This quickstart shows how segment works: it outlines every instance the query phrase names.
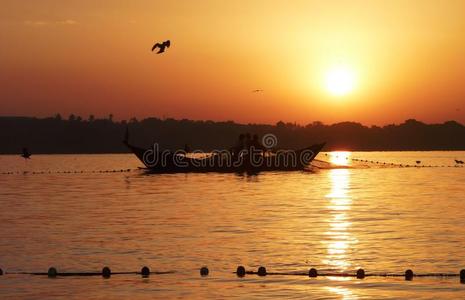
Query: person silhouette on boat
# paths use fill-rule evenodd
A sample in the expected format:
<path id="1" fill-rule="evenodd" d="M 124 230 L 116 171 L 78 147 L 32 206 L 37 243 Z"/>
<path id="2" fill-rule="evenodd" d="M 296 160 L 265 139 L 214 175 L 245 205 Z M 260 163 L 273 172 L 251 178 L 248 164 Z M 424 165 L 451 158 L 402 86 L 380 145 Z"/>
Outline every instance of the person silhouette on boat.
<path id="1" fill-rule="evenodd" d="M 240 134 L 238 140 L 234 146 L 230 149 L 230 151 L 233 157 L 237 157 L 241 151 L 245 148 L 245 136 L 244 134 Z"/>
<path id="2" fill-rule="evenodd" d="M 28 149 L 24 147 L 22 150 L 21 158 L 22 156 L 25 160 L 30 159 L 31 155 L 31 154 Z"/>
<path id="3" fill-rule="evenodd" d="M 249 162 L 252 167 L 261 167 L 263 164 L 263 160 L 267 151 L 267 148 L 266 148 L 260 143 L 259 138 L 257 134 L 254 134 L 252 139 L 251 140 L 251 145 L 249 149 Z"/>
<path id="4" fill-rule="evenodd" d="M 253 150 L 257 151 L 257 150 L 264 153 L 267 149 L 260 143 L 259 138 L 257 134 L 254 134 L 252 139 L 251 142 L 251 147 L 253 147 Z"/>
<path id="5" fill-rule="evenodd" d="M 249 152 L 250 150 L 250 149 L 252 146 L 252 140 L 251 135 L 250 133 L 246 133 L 245 140 L 245 147 Z"/>

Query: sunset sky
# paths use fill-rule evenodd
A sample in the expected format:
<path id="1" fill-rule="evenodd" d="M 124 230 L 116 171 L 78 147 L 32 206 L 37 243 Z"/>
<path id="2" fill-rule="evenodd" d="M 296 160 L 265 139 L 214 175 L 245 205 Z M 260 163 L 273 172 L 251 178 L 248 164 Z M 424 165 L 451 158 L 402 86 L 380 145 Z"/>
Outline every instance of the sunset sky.
<path id="1" fill-rule="evenodd" d="M 100 118 L 112 113 L 116 119 L 141 118 L 149 116 L 246 122 L 274 123 L 280 120 L 304 124 L 317 120 L 325 122 L 356 121 L 369 125 L 397 123 L 412 117 L 428 123 L 455 120 L 465 124 L 465 1 L 375 1 L 264 1 L 207 0 L 203 1 L 42 0 L 0 0 L 0 115 L 47 116 L 59 113 L 65 116 L 73 113 L 87 118 L 91 113 Z M 150 51 L 153 43 L 171 39 L 172 46 L 163 54 L 157 55 Z M 255 88 L 264 91 L 254 93 Z"/>

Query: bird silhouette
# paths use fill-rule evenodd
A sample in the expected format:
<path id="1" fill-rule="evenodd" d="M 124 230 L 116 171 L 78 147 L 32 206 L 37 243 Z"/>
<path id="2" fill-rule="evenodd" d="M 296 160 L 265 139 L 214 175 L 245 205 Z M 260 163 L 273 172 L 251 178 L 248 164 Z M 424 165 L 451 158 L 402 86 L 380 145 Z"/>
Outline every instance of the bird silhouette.
<path id="1" fill-rule="evenodd" d="M 159 51 L 155 53 L 157 54 L 160 54 L 164 52 L 165 52 L 165 48 L 169 48 L 170 46 L 170 40 L 168 40 L 161 43 L 157 43 L 152 47 L 152 51 L 153 51 L 157 48 L 159 48 Z"/>
<path id="2" fill-rule="evenodd" d="M 30 159 L 31 154 L 29 152 L 27 148 L 23 148 L 22 151 L 21 157 L 23 157 L 25 159 Z"/>
<path id="3" fill-rule="evenodd" d="M 422 162 L 418 160 L 417 159 L 416 164 L 420 164 Z"/>
<path id="4" fill-rule="evenodd" d="M 263 91 L 262 89 L 256 89 L 251 91 L 254 93 L 260 92 L 264 92 Z"/>
<path id="5" fill-rule="evenodd" d="M 464 164 L 464 161 L 455 159 L 456 164 Z"/>

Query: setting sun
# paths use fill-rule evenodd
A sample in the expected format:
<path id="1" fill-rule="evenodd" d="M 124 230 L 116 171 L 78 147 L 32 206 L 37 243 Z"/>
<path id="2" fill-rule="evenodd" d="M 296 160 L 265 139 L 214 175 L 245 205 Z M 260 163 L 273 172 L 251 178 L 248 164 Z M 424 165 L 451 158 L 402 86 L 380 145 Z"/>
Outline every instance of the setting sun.
<path id="1" fill-rule="evenodd" d="M 354 72 L 344 67 L 336 67 L 329 70 L 326 75 L 325 81 L 326 85 L 326 89 L 333 95 L 338 96 L 343 96 L 349 93 L 354 90 L 355 84 L 355 76 Z"/>

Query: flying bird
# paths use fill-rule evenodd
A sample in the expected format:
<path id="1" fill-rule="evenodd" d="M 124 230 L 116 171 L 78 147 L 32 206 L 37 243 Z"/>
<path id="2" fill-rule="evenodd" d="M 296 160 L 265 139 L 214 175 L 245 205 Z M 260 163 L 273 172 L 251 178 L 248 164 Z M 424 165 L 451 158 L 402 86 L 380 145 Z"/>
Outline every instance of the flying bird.
<path id="1" fill-rule="evenodd" d="M 456 164 L 464 164 L 464 161 L 455 159 Z"/>
<path id="2" fill-rule="evenodd" d="M 30 159 L 31 154 L 29 152 L 27 148 L 23 148 L 22 151 L 21 157 L 23 157 L 25 159 Z"/>
<path id="3" fill-rule="evenodd" d="M 169 48 L 170 46 L 170 40 L 167 40 L 167 41 L 160 43 L 156 43 L 152 48 L 152 52 L 157 48 L 159 48 L 159 51 L 155 53 L 157 54 L 160 54 L 164 52 L 165 52 L 165 48 Z"/>
<path id="4" fill-rule="evenodd" d="M 256 89 L 251 91 L 253 92 L 251 93 L 263 92 L 263 90 L 261 89 Z"/>

